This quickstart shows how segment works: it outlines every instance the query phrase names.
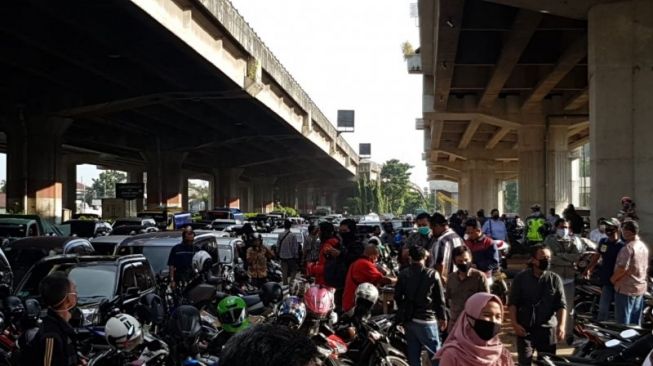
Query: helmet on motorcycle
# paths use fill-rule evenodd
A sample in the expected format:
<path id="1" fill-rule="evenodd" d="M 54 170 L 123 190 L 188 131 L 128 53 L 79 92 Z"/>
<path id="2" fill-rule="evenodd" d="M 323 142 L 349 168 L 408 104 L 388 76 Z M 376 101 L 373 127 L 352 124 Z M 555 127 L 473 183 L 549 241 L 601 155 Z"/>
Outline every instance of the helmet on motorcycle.
<path id="1" fill-rule="evenodd" d="M 370 283 L 361 283 L 357 288 L 355 294 L 355 313 L 359 315 L 365 315 L 369 313 L 372 308 L 376 303 L 379 297 L 379 292 L 377 288 Z"/>
<path id="2" fill-rule="evenodd" d="M 302 300 L 295 296 L 291 296 L 283 300 L 281 304 L 277 313 L 277 321 L 282 324 L 289 326 L 291 328 L 296 329 L 300 328 L 304 321 L 306 317 L 306 307 Z"/>
<path id="3" fill-rule="evenodd" d="M 37 299 L 31 298 L 25 300 L 25 314 L 27 318 L 37 320 L 40 316 L 40 314 L 42 309 L 40 304 Z"/>
<path id="4" fill-rule="evenodd" d="M 139 303 L 136 308 L 136 314 L 143 322 L 158 325 L 162 324 L 164 320 L 164 315 L 165 311 L 163 305 L 162 299 L 158 295 L 153 293 L 149 293 L 144 296 L 140 299 Z"/>
<path id="5" fill-rule="evenodd" d="M 201 250 L 193 255 L 192 260 L 192 266 L 193 270 L 197 273 L 201 273 L 211 267 L 213 261 L 209 253 L 203 250 Z"/>
<path id="6" fill-rule="evenodd" d="M 197 308 L 191 305 L 181 305 L 175 309 L 170 318 L 168 325 L 170 333 L 187 343 L 194 344 L 202 331 L 201 323 L 201 319 L 199 311 Z"/>
<path id="7" fill-rule="evenodd" d="M 17 320 L 21 318 L 24 314 L 25 310 L 23 303 L 21 299 L 15 296 L 9 296 L 4 299 L 2 304 L 3 306 L 3 311 L 5 315 L 12 319 Z"/>
<path id="8" fill-rule="evenodd" d="M 224 330 L 230 333 L 236 333 L 249 327 L 250 323 L 247 317 L 246 303 L 243 299 L 237 296 L 229 296 L 219 301 L 217 308 L 217 314 Z"/>
<path id="9" fill-rule="evenodd" d="M 278 303 L 283 299 L 283 291 L 282 287 L 279 283 L 273 282 L 268 282 L 263 284 L 260 291 L 260 298 L 264 305 L 267 306 Z"/>
<path id="10" fill-rule="evenodd" d="M 326 319 L 334 308 L 334 289 L 329 288 L 318 285 L 311 285 L 306 291 L 304 295 L 304 302 L 309 313 L 317 318 Z"/>
<path id="11" fill-rule="evenodd" d="M 143 334 L 140 323 L 133 316 L 126 314 L 118 314 L 107 321 L 105 328 L 106 340 L 111 346 L 121 351 L 128 352 L 133 350 L 138 346 L 143 343 Z"/>

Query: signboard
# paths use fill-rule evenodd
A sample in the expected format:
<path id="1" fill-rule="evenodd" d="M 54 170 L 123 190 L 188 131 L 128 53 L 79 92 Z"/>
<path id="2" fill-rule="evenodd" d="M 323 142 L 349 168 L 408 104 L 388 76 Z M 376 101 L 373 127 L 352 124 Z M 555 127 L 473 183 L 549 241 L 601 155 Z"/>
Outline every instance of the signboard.
<path id="1" fill-rule="evenodd" d="M 359 146 L 359 156 L 362 157 L 370 157 L 371 155 L 371 144 L 369 143 L 360 143 Z"/>
<path id="2" fill-rule="evenodd" d="M 338 131 L 343 132 L 354 132 L 355 110 L 338 110 L 337 119 L 337 123 Z"/>
<path id="3" fill-rule="evenodd" d="M 115 188 L 116 198 L 121 198 L 127 200 L 140 199 L 144 199 L 144 183 L 116 183 Z"/>

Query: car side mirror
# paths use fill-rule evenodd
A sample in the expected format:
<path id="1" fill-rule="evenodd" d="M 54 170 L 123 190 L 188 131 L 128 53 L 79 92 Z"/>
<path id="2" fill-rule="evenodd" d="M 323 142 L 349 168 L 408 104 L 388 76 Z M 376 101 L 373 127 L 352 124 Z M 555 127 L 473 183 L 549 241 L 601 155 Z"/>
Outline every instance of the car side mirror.
<path id="1" fill-rule="evenodd" d="M 137 287 L 129 287 L 124 291 L 124 295 L 128 298 L 130 298 L 137 297 L 139 294 L 139 288 Z"/>

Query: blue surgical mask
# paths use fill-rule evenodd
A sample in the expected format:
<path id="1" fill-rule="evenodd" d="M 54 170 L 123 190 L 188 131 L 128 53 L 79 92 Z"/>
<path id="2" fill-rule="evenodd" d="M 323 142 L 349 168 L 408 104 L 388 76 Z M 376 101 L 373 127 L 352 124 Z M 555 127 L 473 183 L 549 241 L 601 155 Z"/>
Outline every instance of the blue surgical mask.
<path id="1" fill-rule="evenodd" d="M 422 235 L 427 236 L 429 235 L 431 231 L 429 227 L 428 226 L 418 227 L 418 232 Z"/>

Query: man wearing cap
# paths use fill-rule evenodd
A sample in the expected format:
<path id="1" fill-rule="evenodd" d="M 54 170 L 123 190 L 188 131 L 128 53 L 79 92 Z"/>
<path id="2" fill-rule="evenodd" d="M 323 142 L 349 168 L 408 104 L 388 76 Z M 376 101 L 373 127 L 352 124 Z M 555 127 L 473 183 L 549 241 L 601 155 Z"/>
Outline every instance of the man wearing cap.
<path id="1" fill-rule="evenodd" d="M 597 321 L 607 321 L 609 318 L 609 312 L 610 306 L 614 300 L 614 287 L 610 280 L 613 274 L 617 257 L 624 245 L 620 238 L 618 230 L 620 223 L 615 217 L 610 219 L 604 219 L 599 223 L 605 227 L 605 237 L 598 242 L 598 252 L 594 254 L 589 265 L 583 274 L 586 279 L 589 279 L 600 260 L 599 274 L 600 282 L 602 289 L 599 306 L 599 311 L 597 317 Z"/>
<path id="2" fill-rule="evenodd" d="M 539 204 L 534 204 L 531 208 L 532 214 L 526 218 L 525 225 L 525 240 L 528 245 L 534 245 L 539 244 L 543 242 L 545 238 L 545 234 L 548 230 L 547 229 L 547 221 L 545 216 L 541 212 L 541 208 Z"/>

